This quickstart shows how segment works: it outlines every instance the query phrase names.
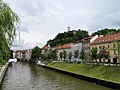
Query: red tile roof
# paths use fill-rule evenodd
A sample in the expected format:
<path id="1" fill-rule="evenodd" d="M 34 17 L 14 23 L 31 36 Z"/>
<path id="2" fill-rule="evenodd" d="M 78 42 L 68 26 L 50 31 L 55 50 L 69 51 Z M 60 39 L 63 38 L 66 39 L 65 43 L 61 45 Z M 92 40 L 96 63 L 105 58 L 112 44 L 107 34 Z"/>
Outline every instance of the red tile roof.
<path id="1" fill-rule="evenodd" d="M 15 51 L 16 53 L 21 52 L 19 53 L 24 53 L 28 51 L 29 50 L 19 50 Z"/>
<path id="2" fill-rule="evenodd" d="M 81 40 L 79 40 L 83 42 L 91 39 L 95 36 L 90 36 L 86 38 L 84 38 Z"/>
<path id="3" fill-rule="evenodd" d="M 70 44 L 65 44 L 61 46 L 58 46 L 57 49 L 67 49 L 71 47 L 74 43 L 68 43 Z"/>
<path id="4" fill-rule="evenodd" d="M 92 44 L 96 44 L 108 42 L 116 41 L 120 40 L 120 33 L 116 33 L 118 34 L 114 34 L 102 37 L 97 38 Z"/>
<path id="5" fill-rule="evenodd" d="M 46 45 L 41 49 L 48 49 L 48 46 Z"/>

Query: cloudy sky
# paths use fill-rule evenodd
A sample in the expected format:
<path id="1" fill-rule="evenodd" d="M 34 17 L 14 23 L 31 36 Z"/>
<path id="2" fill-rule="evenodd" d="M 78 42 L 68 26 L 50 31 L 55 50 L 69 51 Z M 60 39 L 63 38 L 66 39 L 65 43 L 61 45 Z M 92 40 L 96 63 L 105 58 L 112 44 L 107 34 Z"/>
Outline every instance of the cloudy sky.
<path id="1" fill-rule="evenodd" d="M 71 28 L 72 29 L 79 29 L 79 28 L 88 30 L 91 33 L 99 29 L 106 28 L 120 28 L 120 0 L 3 0 L 8 3 L 11 8 L 17 13 L 21 20 L 20 19 L 20 24 L 19 29 L 21 32 L 21 41 L 19 46 L 18 37 L 16 37 L 15 41 L 14 41 L 12 49 L 29 49 L 37 45 L 41 47 L 50 39 L 53 39 L 57 33 L 67 31 L 67 28 L 68 24 Z"/>

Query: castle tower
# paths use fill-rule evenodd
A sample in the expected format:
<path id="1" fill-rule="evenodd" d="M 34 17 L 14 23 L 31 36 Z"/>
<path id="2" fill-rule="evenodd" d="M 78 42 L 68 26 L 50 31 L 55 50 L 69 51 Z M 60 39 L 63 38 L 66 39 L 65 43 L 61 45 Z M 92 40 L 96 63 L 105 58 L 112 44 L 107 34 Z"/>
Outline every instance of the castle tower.
<path id="1" fill-rule="evenodd" d="M 70 26 L 67 27 L 68 31 L 70 31 Z"/>

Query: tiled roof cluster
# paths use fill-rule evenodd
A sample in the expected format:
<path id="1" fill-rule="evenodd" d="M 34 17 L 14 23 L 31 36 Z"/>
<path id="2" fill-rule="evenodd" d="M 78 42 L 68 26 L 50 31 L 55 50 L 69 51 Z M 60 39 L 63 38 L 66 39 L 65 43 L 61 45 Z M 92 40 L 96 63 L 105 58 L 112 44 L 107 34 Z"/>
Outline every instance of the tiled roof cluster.
<path id="1" fill-rule="evenodd" d="M 83 41 L 87 41 L 93 38 L 95 36 L 90 36 L 81 40 L 79 41 L 85 42 Z"/>
<path id="2" fill-rule="evenodd" d="M 70 44 L 66 44 L 53 47 L 44 46 L 43 49 L 48 49 L 48 48 L 60 50 L 61 49 L 66 49 L 71 47 L 74 43 L 68 43 Z"/>
<path id="3" fill-rule="evenodd" d="M 116 34 L 109 35 L 102 37 L 97 38 L 95 41 L 94 40 L 92 44 L 97 44 L 109 42 L 116 41 L 120 40 L 120 33 L 118 33 Z"/>
<path id="4" fill-rule="evenodd" d="M 14 52 L 17 53 L 19 53 L 17 52 L 24 53 L 28 51 L 29 50 L 18 50 Z"/>
<path id="5" fill-rule="evenodd" d="M 41 49 L 48 49 L 48 46 L 46 45 Z"/>
<path id="6" fill-rule="evenodd" d="M 66 49 L 71 48 L 72 45 L 74 45 L 74 43 L 68 43 L 70 44 L 65 44 L 61 46 L 59 46 L 56 48 L 60 50 L 61 49 Z"/>

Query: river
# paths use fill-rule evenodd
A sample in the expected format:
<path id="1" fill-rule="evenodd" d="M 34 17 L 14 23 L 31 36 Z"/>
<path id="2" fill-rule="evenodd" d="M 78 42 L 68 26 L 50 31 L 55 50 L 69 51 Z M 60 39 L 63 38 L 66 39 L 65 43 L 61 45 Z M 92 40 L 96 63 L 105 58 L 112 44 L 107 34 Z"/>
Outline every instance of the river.
<path id="1" fill-rule="evenodd" d="M 50 70 L 45 68 L 34 65 L 30 65 L 25 63 L 17 62 L 18 63 L 13 63 L 13 65 L 9 67 L 6 73 L 5 77 L 1 86 L 0 90 L 111 90 L 111 89 L 101 86 L 88 82 L 82 80 L 66 75 Z"/>

